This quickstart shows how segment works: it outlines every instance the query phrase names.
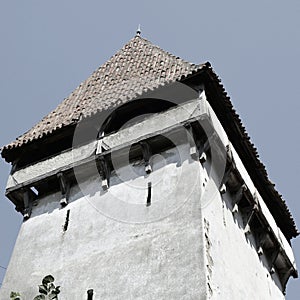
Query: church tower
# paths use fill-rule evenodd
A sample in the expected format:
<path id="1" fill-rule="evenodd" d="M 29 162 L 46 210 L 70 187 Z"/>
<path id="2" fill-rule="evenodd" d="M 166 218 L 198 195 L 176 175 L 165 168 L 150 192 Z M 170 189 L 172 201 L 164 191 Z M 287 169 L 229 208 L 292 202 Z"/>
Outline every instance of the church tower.
<path id="1" fill-rule="evenodd" d="M 2 149 L 2 157 L 12 165 L 5 194 L 24 218 L 0 293 L 0 299 L 8 299 L 11 292 L 17 292 L 25 299 L 33 299 L 38 293 L 37 287 L 45 276 L 49 275 L 40 289 L 41 296 L 56 292 L 58 299 L 237 299 L 258 299 L 269 300 L 284 299 L 285 287 L 290 277 L 298 277 L 290 241 L 299 234 L 285 202 L 274 187 L 220 80 L 209 63 L 197 65 L 185 61 L 159 48 L 140 36 L 139 31 L 135 37 L 83 82 L 53 111 L 27 132 Z M 60 290 L 54 291 L 53 277 Z"/>

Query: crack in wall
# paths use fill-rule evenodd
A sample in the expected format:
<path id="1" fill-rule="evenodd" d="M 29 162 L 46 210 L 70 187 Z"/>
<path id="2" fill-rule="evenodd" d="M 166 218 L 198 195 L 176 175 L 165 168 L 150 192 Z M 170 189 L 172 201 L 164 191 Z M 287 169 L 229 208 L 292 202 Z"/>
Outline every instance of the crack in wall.
<path id="1" fill-rule="evenodd" d="M 204 225 L 205 249 L 206 261 L 207 281 L 208 297 L 211 298 L 213 294 L 213 291 L 211 283 L 213 269 L 213 259 L 210 252 L 211 252 L 211 242 L 209 238 L 209 222 L 204 217 Z"/>

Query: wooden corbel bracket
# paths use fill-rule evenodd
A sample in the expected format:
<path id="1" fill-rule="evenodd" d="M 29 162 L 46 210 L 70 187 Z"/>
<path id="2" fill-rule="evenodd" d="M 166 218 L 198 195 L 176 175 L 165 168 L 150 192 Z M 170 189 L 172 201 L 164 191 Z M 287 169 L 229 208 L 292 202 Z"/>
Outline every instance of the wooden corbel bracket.
<path id="1" fill-rule="evenodd" d="M 23 212 L 24 220 L 26 220 L 30 218 L 32 211 L 32 201 L 31 192 L 29 188 L 25 188 L 22 190 L 23 194 L 23 203 L 24 207 Z"/>
<path id="2" fill-rule="evenodd" d="M 57 175 L 59 181 L 62 197 L 60 201 L 61 206 L 64 207 L 67 205 L 68 205 L 70 192 L 70 184 L 66 176 L 61 172 L 60 171 Z"/>
<path id="3" fill-rule="evenodd" d="M 99 167 L 100 169 L 101 183 L 103 190 L 107 190 L 109 188 L 110 174 L 110 169 L 107 162 L 106 158 L 104 156 L 100 156 L 98 162 Z"/>
<path id="4" fill-rule="evenodd" d="M 148 142 L 146 141 L 142 141 L 139 143 L 142 149 L 143 157 L 143 158 L 145 162 L 145 171 L 148 175 L 149 174 L 152 172 L 152 167 L 150 163 L 150 159 L 152 154 L 151 148 Z"/>

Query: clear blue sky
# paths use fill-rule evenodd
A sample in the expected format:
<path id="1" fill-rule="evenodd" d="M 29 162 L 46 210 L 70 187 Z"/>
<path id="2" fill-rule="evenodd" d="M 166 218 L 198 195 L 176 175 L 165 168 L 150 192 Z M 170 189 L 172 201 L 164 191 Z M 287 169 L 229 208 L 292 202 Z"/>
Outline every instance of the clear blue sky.
<path id="1" fill-rule="evenodd" d="M 54 108 L 82 81 L 134 36 L 137 25 L 141 23 L 143 36 L 164 49 L 189 61 L 196 63 L 210 61 L 221 79 L 245 125 L 266 166 L 271 178 L 286 200 L 299 227 L 300 225 L 299 179 L 300 167 L 300 141 L 299 137 L 300 87 L 299 81 L 300 59 L 300 2 L 295 0 L 285 1 L 205 1 L 110 1 L 72 0 L 32 1 L 2 0 L 0 4 L 0 35 L 1 39 L 0 56 L 0 144 L 4 145 L 28 129 Z M 6 180 L 10 167 L 1 159 L 0 166 L 0 265 L 6 267 L 21 223 L 21 218 L 4 195 Z M 300 289 L 300 280 L 290 279 L 287 291 L 287 299 L 299 299 Z M 300 267 L 300 237 L 293 241 L 294 250 Z M 6 270 L 0 268 L 0 283 Z"/>

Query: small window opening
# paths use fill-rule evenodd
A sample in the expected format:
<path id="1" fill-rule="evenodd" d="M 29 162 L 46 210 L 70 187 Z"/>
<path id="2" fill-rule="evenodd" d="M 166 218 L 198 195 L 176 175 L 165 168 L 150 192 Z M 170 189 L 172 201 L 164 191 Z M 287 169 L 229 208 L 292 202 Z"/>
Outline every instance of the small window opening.
<path id="1" fill-rule="evenodd" d="M 89 289 L 87 292 L 87 300 L 93 300 L 93 289 Z"/>
<path id="2" fill-rule="evenodd" d="M 152 183 L 150 182 L 148 182 L 148 193 L 146 206 L 150 206 L 151 204 L 151 195 Z"/>
<path id="3" fill-rule="evenodd" d="M 69 223 L 70 210 L 67 210 L 66 218 L 64 226 L 63 225 L 63 230 L 66 231 L 67 231 Z"/>

